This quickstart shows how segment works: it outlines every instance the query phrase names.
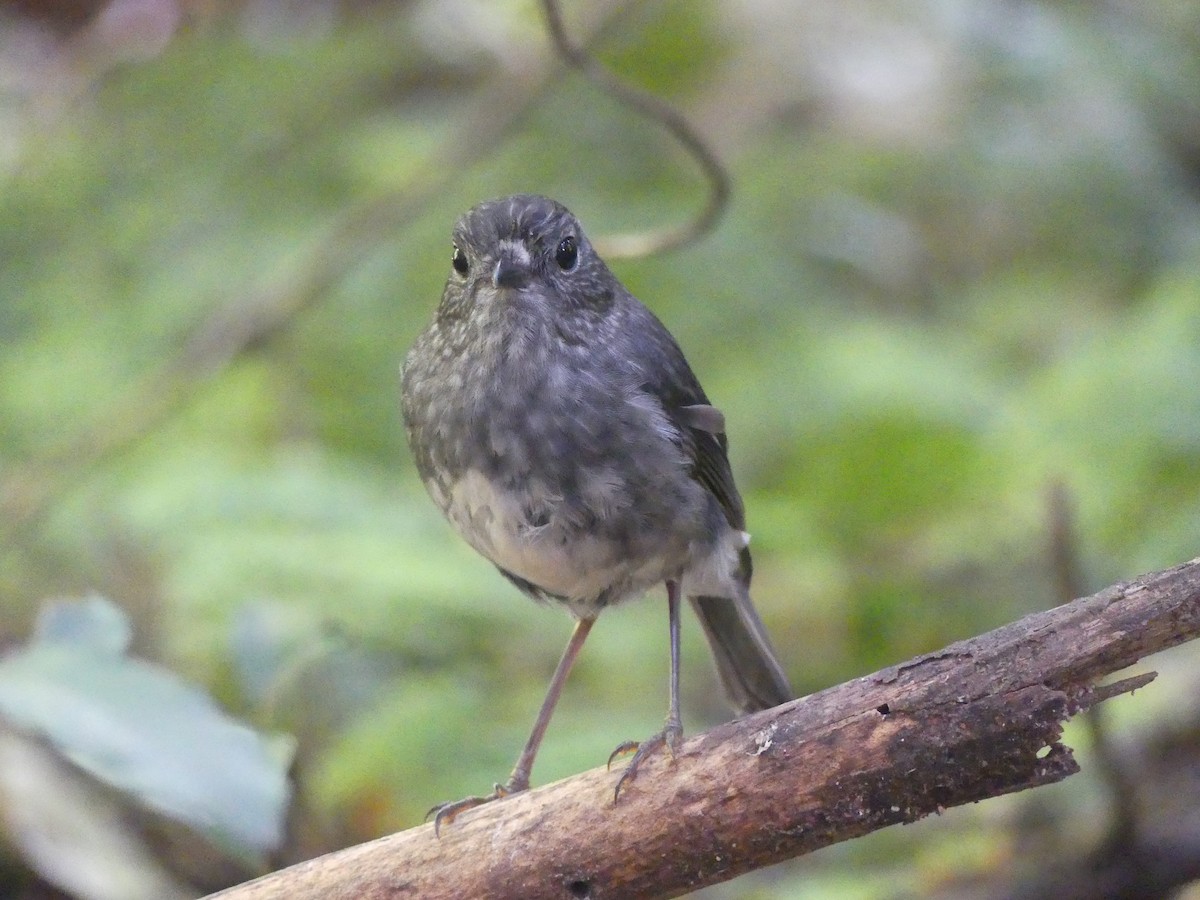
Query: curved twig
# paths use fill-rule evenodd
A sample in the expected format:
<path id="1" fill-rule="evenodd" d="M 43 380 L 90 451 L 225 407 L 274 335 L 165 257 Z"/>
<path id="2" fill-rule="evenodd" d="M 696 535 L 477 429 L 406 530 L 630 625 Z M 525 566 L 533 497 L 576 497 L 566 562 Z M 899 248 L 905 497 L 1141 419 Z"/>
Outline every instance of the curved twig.
<path id="1" fill-rule="evenodd" d="M 707 144 L 679 112 L 660 98 L 622 81 L 590 55 L 583 47 L 572 42 L 566 32 L 558 0 L 541 0 L 555 52 L 570 66 L 578 70 L 598 88 L 622 104 L 663 126 L 698 163 L 710 188 L 706 205 L 694 219 L 681 225 L 648 231 L 606 236 L 595 241 L 602 254 L 609 258 L 635 258 L 680 248 L 694 241 L 714 227 L 727 205 L 730 195 L 730 179 L 725 169 Z"/>

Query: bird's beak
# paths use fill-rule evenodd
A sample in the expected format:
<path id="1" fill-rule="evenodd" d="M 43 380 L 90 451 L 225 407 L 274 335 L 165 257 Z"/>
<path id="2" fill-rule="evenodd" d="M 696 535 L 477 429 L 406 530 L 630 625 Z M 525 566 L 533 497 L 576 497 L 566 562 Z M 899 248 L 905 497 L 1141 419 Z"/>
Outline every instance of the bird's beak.
<path id="1" fill-rule="evenodd" d="M 492 284 L 497 288 L 511 288 L 518 289 L 527 285 L 531 279 L 530 261 L 526 250 L 522 247 L 506 247 L 501 250 L 493 271 Z"/>

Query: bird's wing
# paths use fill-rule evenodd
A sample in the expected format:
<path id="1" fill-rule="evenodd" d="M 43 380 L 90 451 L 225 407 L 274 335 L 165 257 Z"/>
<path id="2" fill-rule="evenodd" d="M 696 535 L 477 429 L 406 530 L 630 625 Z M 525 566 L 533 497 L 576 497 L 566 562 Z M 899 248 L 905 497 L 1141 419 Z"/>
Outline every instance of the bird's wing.
<path id="1" fill-rule="evenodd" d="M 678 433 L 681 447 L 691 460 L 693 477 L 707 488 L 719 501 L 731 526 L 739 531 L 745 528 L 744 506 L 735 484 L 727 453 L 724 417 L 720 410 L 712 406 L 674 339 L 662 324 L 647 311 L 648 320 L 639 324 L 645 337 L 653 344 L 651 350 L 657 357 L 657 364 L 644 373 L 643 388 L 659 400 L 668 418 Z"/>

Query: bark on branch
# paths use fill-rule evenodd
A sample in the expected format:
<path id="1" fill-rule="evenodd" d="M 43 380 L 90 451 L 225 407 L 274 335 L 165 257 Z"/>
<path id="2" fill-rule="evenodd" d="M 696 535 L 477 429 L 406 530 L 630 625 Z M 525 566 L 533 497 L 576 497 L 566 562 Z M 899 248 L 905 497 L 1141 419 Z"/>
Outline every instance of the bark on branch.
<path id="1" fill-rule="evenodd" d="M 666 755 L 648 761 L 616 805 L 611 797 L 618 773 L 598 769 L 464 813 L 436 838 L 429 824 L 321 857 L 214 895 L 225 900 L 320 898 L 518 898 L 522 900 L 675 896 L 896 823 L 914 821 L 942 809 L 1063 779 L 1079 769 L 1070 749 L 1059 743 L 1062 722 L 1097 702 L 1150 683 L 1152 672 L 1100 687 L 1096 681 L 1152 653 L 1200 636 L 1200 558 L 1020 620 L 1000 629 L 693 737 L 673 761 Z"/>

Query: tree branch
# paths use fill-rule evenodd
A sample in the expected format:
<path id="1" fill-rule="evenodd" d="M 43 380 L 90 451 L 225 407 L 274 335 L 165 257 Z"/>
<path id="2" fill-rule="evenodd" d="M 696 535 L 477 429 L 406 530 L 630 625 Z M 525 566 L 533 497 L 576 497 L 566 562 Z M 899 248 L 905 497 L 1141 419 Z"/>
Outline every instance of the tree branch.
<path id="1" fill-rule="evenodd" d="M 1003 628 L 690 738 L 673 761 L 666 755 L 648 761 L 616 805 L 611 797 L 617 772 L 592 771 L 464 813 L 436 839 L 429 824 L 315 859 L 215 895 L 223 900 L 474 897 L 578 900 L 582 898 L 672 897 L 893 824 L 914 821 L 945 808 L 1060 780 L 1079 770 L 1070 749 L 1059 743 L 1062 722 L 1099 701 L 1150 683 L 1152 672 L 1097 688 L 1095 680 L 1130 666 L 1146 655 L 1200 636 L 1200 559 L 1019 620 Z"/>

